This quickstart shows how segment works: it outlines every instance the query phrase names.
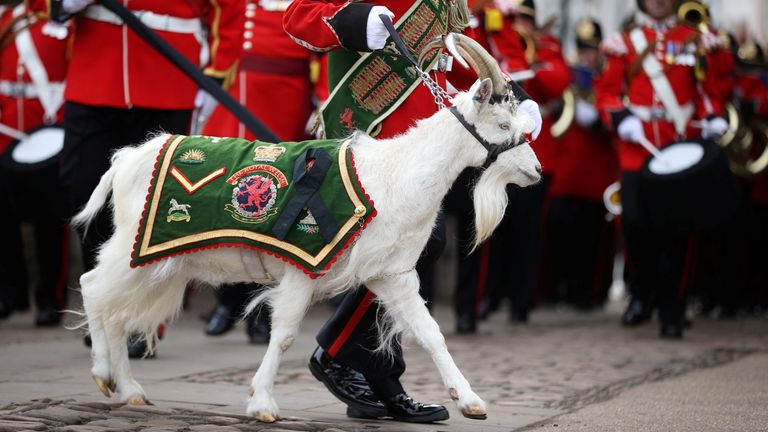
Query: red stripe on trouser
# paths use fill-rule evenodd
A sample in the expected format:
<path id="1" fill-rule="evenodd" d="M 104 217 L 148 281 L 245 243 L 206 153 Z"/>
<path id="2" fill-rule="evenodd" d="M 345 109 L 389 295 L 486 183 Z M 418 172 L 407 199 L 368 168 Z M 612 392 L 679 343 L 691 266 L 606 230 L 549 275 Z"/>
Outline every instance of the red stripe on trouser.
<path id="1" fill-rule="evenodd" d="M 476 298 L 475 313 L 479 314 L 483 298 L 485 294 L 485 290 L 487 279 L 489 263 L 490 247 L 490 241 L 486 241 L 481 248 L 481 253 L 478 278 L 476 288 Z"/>
<path id="2" fill-rule="evenodd" d="M 374 298 L 374 294 L 368 291 L 361 302 L 355 310 L 337 338 L 335 339 L 333 343 L 327 351 L 330 356 L 334 357 L 346 342 L 370 306 Z"/>
<path id="3" fill-rule="evenodd" d="M 55 288 L 55 295 L 59 309 L 63 309 L 66 308 L 65 300 L 66 296 L 65 293 L 67 281 L 69 259 L 69 226 L 65 225 L 62 230 L 61 254 L 58 280 L 57 280 Z"/>

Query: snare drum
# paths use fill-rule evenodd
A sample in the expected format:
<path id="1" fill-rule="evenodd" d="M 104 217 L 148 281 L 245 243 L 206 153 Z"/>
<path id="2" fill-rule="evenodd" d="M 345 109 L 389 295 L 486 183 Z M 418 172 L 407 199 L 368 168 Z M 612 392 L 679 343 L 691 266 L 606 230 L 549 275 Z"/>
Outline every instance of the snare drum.
<path id="1" fill-rule="evenodd" d="M 58 126 L 45 126 L 29 132 L 27 138 L 12 142 L 0 159 L 6 190 L 8 194 L 12 209 L 19 219 L 28 221 L 47 220 L 59 217 L 61 213 L 57 207 L 60 202 L 59 159 L 64 144 L 64 129 Z"/>
<path id="2" fill-rule="evenodd" d="M 741 188 L 729 168 L 727 157 L 721 148 L 713 142 L 705 140 L 689 140 L 674 143 L 660 150 L 662 158 L 653 157 L 646 161 L 640 173 L 640 192 L 650 222 L 660 227 L 687 230 L 700 230 L 714 227 L 728 220 L 737 210 L 741 197 Z"/>

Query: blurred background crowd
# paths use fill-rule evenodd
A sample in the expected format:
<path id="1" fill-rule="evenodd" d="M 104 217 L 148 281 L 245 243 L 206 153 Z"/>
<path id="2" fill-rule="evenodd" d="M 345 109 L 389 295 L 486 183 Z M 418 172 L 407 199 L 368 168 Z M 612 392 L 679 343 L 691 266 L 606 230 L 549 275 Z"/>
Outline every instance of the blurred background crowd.
<path id="1" fill-rule="evenodd" d="M 458 333 L 473 333 L 489 314 L 507 312 L 512 323 L 527 323 L 537 308 L 557 304 L 585 311 L 601 310 L 610 297 L 627 305 L 620 322 L 628 327 L 648 322 L 658 310 L 662 337 L 680 338 L 697 313 L 729 318 L 747 314 L 765 316 L 768 303 L 768 72 L 764 49 L 768 1 L 581 0 L 469 0 L 470 27 L 465 31 L 490 51 L 509 76 L 520 83 L 541 108 L 544 129 L 533 146 L 544 168 L 544 182 L 526 189 L 509 187 L 510 203 L 506 217 L 492 238 L 470 254 L 473 220 L 469 188 L 456 187 L 444 204 L 449 230 L 418 265 L 425 300 L 452 299 Z M 124 27 L 104 6 L 89 0 L 51 1 L 0 1 L 0 239 L 0 318 L 34 307 L 36 326 L 57 326 L 72 294 L 69 272 L 92 269 L 98 247 L 109 235 L 112 227 L 107 213 L 86 233 L 72 231 L 66 222 L 85 202 L 107 168 L 112 150 L 139 142 L 155 130 L 256 139 L 233 115 Z M 326 56 L 298 44 L 283 30 L 283 15 L 290 2 L 273 0 L 167 1 L 126 1 L 133 11 L 150 11 L 141 20 L 189 58 L 284 141 L 311 139 L 318 131 L 315 111 L 329 97 Z M 719 165 L 683 167 L 665 184 L 647 162 L 651 155 L 639 141 L 661 150 L 675 143 L 702 142 L 700 163 L 723 159 L 728 169 L 718 171 Z M 257 285 L 222 286 L 206 320 L 205 333 L 216 336 L 231 330 Z M 262 343 L 270 338 L 267 312 L 248 316 L 246 328 L 251 342 Z M 131 354 L 143 356 L 145 347 L 136 340 Z M 654 67 L 667 77 L 665 85 L 651 75 Z M 448 258 L 436 259 L 447 244 Z M 471 184 L 472 172 L 459 180 Z M 701 178 L 699 170 L 716 172 Z"/>

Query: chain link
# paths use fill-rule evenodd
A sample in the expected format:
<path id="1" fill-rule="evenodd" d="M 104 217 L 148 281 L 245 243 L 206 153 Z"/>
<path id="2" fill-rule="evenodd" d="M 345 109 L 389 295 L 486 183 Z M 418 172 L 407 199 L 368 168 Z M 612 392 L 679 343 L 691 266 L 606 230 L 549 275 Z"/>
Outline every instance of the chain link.
<path id="1" fill-rule="evenodd" d="M 434 102 L 438 108 L 438 109 L 442 109 L 446 107 L 445 100 L 452 101 L 452 99 L 445 89 L 442 88 L 428 73 L 424 71 L 417 67 L 417 70 L 422 78 L 422 82 L 428 89 L 434 98 Z"/>

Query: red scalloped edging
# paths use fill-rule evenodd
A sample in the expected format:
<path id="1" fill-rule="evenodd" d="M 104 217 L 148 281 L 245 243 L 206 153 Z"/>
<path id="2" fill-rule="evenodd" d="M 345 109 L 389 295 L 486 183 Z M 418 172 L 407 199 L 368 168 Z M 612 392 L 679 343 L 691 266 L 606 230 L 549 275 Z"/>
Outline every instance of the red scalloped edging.
<path id="1" fill-rule="evenodd" d="M 274 251 L 243 243 L 229 242 L 224 242 L 208 245 L 204 245 L 193 248 L 181 250 L 146 261 L 138 265 L 134 265 L 134 260 L 129 261 L 131 268 L 136 268 L 157 262 L 164 259 L 205 250 L 216 249 L 223 247 L 242 248 L 265 253 L 284 261 L 303 271 L 306 275 L 312 279 L 316 279 L 325 275 L 338 258 L 359 236 L 377 214 L 373 201 L 367 193 L 359 179 L 355 165 L 354 156 L 350 149 L 351 168 L 358 186 L 362 192 L 364 198 L 373 209 L 368 215 L 359 229 L 352 233 L 345 243 L 338 250 L 323 268 L 316 273 L 286 255 L 280 254 Z M 143 224 L 152 188 L 152 183 L 151 183 L 140 222 L 139 233 Z M 153 179 L 154 179 L 159 161 L 164 149 L 168 142 L 166 142 L 160 152 L 157 159 L 153 173 Z M 136 249 L 139 235 L 137 234 L 134 246 L 134 254 L 136 254 Z"/>
<path id="2" fill-rule="evenodd" d="M 153 172 L 144 205 L 141 216 L 137 233 L 135 238 L 130 265 L 133 269 L 135 266 L 133 261 L 138 257 L 138 242 L 143 224 L 146 214 L 153 186 L 153 181 L 156 177 L 157 171 L 162 154 L 175 135 L 170 135 L 159 151 L 153 168 Z"/>

